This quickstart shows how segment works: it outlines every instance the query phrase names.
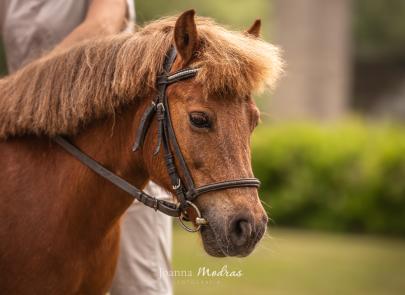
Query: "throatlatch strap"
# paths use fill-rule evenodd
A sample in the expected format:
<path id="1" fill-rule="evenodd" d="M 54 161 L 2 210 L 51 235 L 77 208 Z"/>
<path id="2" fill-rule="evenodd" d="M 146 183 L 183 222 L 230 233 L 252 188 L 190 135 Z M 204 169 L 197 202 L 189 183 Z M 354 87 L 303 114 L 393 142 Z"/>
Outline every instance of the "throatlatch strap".
<path id="1" fill-rule="evenodd" d="M 53 139 L 57 143 L 77 159 L 96 173 L 115 185 L 137 199 L 139 201 L 147 206 L 155 209 L 156 210 L 171 216 L 176 217 L 180 216 L 180 209 L 176 204 L 162 200 L 160 200 L 150 196 L 129 183 L 125 180 L 104 167 L 96 161 L 88 156 L 67 140 L 59 136 L 58 136 Z"/>

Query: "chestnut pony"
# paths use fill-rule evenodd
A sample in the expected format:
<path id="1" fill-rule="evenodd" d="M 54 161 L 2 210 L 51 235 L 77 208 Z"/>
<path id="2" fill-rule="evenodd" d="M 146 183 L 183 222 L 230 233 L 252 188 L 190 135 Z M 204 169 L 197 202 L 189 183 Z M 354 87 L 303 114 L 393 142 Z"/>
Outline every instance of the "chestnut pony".
<path id="1" fill-rule="evenodd" d="M 84 152 L 140 189 L 151 179 L 168 190 L 172 190 L 162 154 L 153 155 L 157 142 L 157 124 L 155 119 L 150 127 L 141 150 L 136 152 L 131 150 L 141 117 L 156 93 L 155 83 L 169 48 L 174 44 L 179 53 L 170 72 L 186 67 L 199 68 L 197 76 L 168 86 L 167 93 L 173 126 L 181 150 L 197 186 L 232 179 L 252 177 L 249 142 L 250 135 L 259 120 L 259 112 L 250 96 L 252 92 L 274 84 L 281 70 L 281 62 L 276 48 L 258 38 L 260 22 L 256 21 L 248 31 L 242 33 L 229 31 L 207 18 L 194 17 L 192 9 L 175 18 L 171 17 L 152 22 L 134 34 L 123 34 L 84 42 L 64 51 L 49 54 L 33 62 L 14 74 L 0 81 L 0 291 L 5 294 L 99 294 L 107 291 L 113 276 L 118 253 L 120 218 L 133 201 L 132 197 L 96 174 L 65 151 L 51 139 L 57 135 L 64 135 Z M 199 196 L 195 202 L 210 225 L 202 227 L 201 234 L 205 251 L 214 256 L 244 256 L 249 254 L 265 231 L 267 218 L 259 199 L 256 188 L 246 187 L 216 191 Z"/>

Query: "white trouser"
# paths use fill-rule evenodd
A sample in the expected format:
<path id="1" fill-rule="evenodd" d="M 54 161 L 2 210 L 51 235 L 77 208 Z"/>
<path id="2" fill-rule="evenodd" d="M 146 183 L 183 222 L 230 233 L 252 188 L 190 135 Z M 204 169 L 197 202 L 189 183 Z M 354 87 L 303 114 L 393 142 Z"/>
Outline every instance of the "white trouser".
<path id="1" fill-rule="evenodd" d="M 171 267 L 172 221 L 171 217 L 157 211 L 147 208 L 143 205 L 135 201 L 133 205 L 129 208 L 123 218 L 121 233 L 122 233 L 118 266 L 110 293 L 114 295 L 140 294 L 144 295 L 161 294 L 172 294 L 172 283 L 169 276 L 161 276 L 162 271 L 170 271 Z M 154 183 L 149 183 L 145 191 L 152 196 L 166 194 L 163 190 Z"/>

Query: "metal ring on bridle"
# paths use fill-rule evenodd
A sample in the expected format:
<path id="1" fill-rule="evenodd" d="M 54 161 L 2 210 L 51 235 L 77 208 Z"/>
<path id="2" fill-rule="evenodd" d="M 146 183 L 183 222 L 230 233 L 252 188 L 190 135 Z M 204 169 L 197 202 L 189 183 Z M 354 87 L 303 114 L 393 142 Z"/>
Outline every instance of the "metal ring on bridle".
<path id="1" fill-rule="evenodd" d="M 195 222 L 196 226 L 193 228 L 190 227 L 183 222 L 187 220 L 184 219 L 184 215 L 182 212 L 181 214 L 178 218 L 181 226 L 187 231 L 190 232 L 195 232 L 199 231 L 202 225 L 207 225 L 208 223 L 208 221 L 206 219 L 202 218 L 201 214 L 197 206 L 193 203 L 189 201 L 186 201 L 186 204 L 192 207 L 195 211 L 197 215 L 196 219 L 195 217 Z"/>

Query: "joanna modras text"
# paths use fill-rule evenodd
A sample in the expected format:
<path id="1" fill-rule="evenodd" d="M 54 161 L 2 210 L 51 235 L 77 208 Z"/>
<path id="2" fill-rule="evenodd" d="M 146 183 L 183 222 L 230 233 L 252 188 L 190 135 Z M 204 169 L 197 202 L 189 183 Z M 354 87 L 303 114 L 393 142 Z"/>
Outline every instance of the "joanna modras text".
<path id="1" fill-rule="evenodd" d="M 225 278 L 229 277 L 230 278 L 238 278 L 243 276 L 242 270 L 230 269 L 228 265 L 224 265 L 220 268 L 210 268 L 206 266 L 201 266 L 196 270 L 187 269 L 179 270 L 170 270 L 159 268 L 159 274 L 160 278 L 165 277 L 208 277 L 221 278 L 221 277 Z"/>

